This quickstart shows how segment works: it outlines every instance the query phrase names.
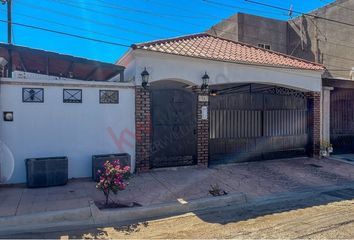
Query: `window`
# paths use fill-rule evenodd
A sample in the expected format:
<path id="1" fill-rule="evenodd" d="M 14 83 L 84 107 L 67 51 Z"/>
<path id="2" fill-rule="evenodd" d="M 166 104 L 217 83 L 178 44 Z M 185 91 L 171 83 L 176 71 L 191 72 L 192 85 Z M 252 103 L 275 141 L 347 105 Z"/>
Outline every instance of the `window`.
<path id="1" fill-rule="evenodd" d="M 118 90 L 100 90 L 99 95 L 101 105 L 102 104 L 118 104 L 119 102 L 119 94 Z"/>
<path id="2" fill-rule="evenodd" d="M 63 102 L 66 103 L 82 103 L 82 90 L 80 89 L 63 89 Z"/>
<path id="3" fill-rule="evenodd" d="M 39 103 L 43 103 L 44 101 L 44 89 L 42 88 L 22 88 L 22 101 L 25 102 Z"/>
<path id="4" fill-rule="evenodd" d="M 260 48 L 263 48 L 269 50 L 271 49 L 271 46 L 268 44 L 258 44 L 259 49 Z"/>

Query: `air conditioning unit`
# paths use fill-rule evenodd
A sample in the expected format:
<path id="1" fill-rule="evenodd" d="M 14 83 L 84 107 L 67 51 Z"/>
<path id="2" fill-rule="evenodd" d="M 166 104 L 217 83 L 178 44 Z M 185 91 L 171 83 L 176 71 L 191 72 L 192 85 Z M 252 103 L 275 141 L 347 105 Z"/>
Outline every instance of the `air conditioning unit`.
<path id="1" fill-rule="evenodd" d="M 97 155 L 93 155 L 92 158 L 92 178 L 94 181 L 98 181 L 99 180 L 98 171 L 103 169 L 103 166 L 106 161 L 113 162 L 117 160 L 119 160 L 122 167 L 128 166 L 131 167 L 131 156 L 127 153 L 120 153 L 118 154 L 111 154 Z"/>
<path id="2" fill-rule="evenodd" d="M 24 160 L 26 164 L 27 182 L 27 187 L 31 188 L 38 187 L 44 187 L 64 185 L 68 182 L 68 157 L 51 157 L 49 158 L 32 158 Z"/>

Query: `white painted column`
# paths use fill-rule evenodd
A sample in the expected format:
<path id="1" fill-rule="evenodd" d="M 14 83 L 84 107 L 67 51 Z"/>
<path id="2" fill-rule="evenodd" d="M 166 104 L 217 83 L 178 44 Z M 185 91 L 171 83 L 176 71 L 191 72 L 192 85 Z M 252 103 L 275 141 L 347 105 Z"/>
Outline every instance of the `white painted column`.
<path id="1" fill-rule="evenodd" d="M 328 142 L 330 142 L 330 96 L 331 92 L 329 91 L 333 90 L 333 87 L 323 87 L 322 90 L 322 136 L 321 136 L 323 141 Z"/>

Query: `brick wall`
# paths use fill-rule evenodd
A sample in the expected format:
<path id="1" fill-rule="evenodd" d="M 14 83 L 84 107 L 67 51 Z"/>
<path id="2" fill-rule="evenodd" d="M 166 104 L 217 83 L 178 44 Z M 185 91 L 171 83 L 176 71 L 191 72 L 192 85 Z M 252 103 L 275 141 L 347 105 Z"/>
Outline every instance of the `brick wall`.
<path id="1" fill-rule="evenodd" d="M 197 94 L 198 97 L 197 102 L 198 100 L 197 107 L 197 164 L 201 166 L 208 166 L 209 156 L 209 101 L 205 102 L 199 101 L 199 96 L 204 96 L 208 98 L 208 94 L 204 92 L 203 92 L 198 88 L 194 89 L 194 90 Z M 208 119 L 204 120 L 202 118 L 202 107 L 204 106 L 208 107 Z"/>
<path id="2" fill-rule="evenodd" d="M 319 92 L 312 92 L 307 94 L 307 95 L 309 102 L 310 109 L 309 110 L 310 112 L 309 117 L 310 139 L 311 137 L 310 155 L 313 157 L 319 157 L 320 146 L 321 138 L 321 93 Z"/>
<path id="3" fill-rule="evenodd" d="M 136 170 L 139 174 L 139 172 L 147 172 L 150 168 L 151 143 L 151 100 L 150 91 L 143 88 L 144 87 L 137 86 L 135 92 L 135 102 L 136 120 L 135 118 L 136 124 Z"/>

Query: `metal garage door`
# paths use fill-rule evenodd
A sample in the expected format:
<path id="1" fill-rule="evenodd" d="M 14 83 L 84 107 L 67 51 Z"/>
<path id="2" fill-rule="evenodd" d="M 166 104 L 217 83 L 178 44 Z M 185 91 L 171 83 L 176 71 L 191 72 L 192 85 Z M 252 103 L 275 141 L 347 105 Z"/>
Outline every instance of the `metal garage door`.
<path id="1" fill-rule="evenodd" d="M 334 152 L 337 153 L 354 153 L 354 89 L 346 89 L 336 88 L 331 92 L 330 113 L 330 123 L 331 143 L 333 144 Z"/>
<path id="2" fill-rule="evenodd" d="M 306 156 L 309 142 L 308 125 L 308 106 L 306 97 L 303 93 L 283 88 L 272 87 L 262 91 L 237 92 L 211 97 L 210 102 L 210 164 L 233 162 L 252 161 L 287 157 Z"/>

